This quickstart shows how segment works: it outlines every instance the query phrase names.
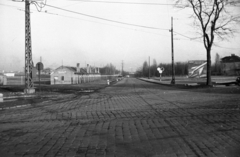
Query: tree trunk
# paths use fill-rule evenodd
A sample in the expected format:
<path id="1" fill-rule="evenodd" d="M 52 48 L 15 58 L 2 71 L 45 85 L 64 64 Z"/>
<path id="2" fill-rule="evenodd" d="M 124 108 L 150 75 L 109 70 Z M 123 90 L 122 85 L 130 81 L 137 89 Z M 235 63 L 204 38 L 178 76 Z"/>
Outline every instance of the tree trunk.
<path id="1" fill-rule="evenodd" d="M 211 76 L 211 49 L 207 49 L 207 85 L 210 86 L 212 85 Z"/>

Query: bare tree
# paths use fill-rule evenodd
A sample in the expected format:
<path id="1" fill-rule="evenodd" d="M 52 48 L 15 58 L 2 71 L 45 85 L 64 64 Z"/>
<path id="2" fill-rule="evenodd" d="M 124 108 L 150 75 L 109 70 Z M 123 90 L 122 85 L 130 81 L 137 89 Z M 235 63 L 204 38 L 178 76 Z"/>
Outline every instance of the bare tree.
<path id="1" fill-rule="evenodd" d="M 239 0 L 176 0 L 176 6 L 179 7 L 185 8 L 189 7 L 193 9 L 194 24 L 199 27 L 200 27 L 201 33 L 203 40 L 204 46 L 206 50 L 207 54 L 207 85 L 212 85 L 211 78 L 211 50 L 214 43 L 215 35 L 221 39 L 221 40 L 225 39 L 228 35 L 232 35 L 235 31 L 233 28 L 233 24 L 235 24 L 239 22 L 240 16 L 238 15 L 234 15 L 229 11 L 227 10 L 227 6 L 231 6 L 236 5 L 240 3 Z"/>
<path id="2" fill-rule="evenodd" d="M 148 76 L 148 72 L 149 66 L 146 60 L 143 64 L 142 73 L 144 77 L 147 77 Z"/>
<path id="3" fill-rule="evenodd" d="M 158 76 L 156 75 L 157 73 L 157 63 L 156 59 L 153 59 L 153 61 L 151 67 L 151 72 L 152 76 Z"/>

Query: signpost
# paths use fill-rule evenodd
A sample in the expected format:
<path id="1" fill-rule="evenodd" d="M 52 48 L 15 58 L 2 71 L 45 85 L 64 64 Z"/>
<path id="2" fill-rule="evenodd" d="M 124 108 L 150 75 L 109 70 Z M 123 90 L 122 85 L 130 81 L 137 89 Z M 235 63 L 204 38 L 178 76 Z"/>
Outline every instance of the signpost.
<path id="1" fill-rule="evenodd" d="M 161 80 L 161 75 L 164 70 L 164 68 L 162 66 L 161 68 L 159 67 L 156 69 L 159 71 L 160 75 L 160 82 Z"/>
<path id="2" fill-rule="evenodd" d="M 36 65 L 36 69 L 38 70 L 39 80 L 39 88 L 41 92 L 40 78 L 41 70 L 43 70 L 43 66 L 44 67 L 42 62 L 38 62 Z"/>

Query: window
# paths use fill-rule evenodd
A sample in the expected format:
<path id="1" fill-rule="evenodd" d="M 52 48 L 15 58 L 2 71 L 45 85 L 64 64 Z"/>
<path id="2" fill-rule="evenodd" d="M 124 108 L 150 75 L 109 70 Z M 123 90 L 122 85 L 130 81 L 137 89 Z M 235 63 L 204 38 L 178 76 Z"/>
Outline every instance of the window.
<path id="1" fill-rule="evenodd" d="M 61 80 L 64 81 L 64 76 L 61 76 Z"/>

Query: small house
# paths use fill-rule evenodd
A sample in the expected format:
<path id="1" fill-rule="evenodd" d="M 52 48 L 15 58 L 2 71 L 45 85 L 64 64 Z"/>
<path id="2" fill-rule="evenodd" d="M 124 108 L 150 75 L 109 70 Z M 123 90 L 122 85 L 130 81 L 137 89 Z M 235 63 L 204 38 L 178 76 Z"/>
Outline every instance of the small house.
<path id="1" fill-rule="evenodd" d="M 240 57 L 234 54 L 230 55 L 232 56 L 227 56 L 221 59 L 221 72 L 223 75 L 227 75 L 238 76 L 240 75 Z"/>
<path id="2" fill-rule="evenodd" d="M 51 74 L 51 84 L 78 84 L 82 83 L 91 82 L 101 78 L 101 75 L 97 72 L 96 68 L 93 68 L 88 65 L 86 68 L 80 68 L 79 65 L 78 63 L 76 67 L 66 66 L 61 66 L 53 71 Z"/>

